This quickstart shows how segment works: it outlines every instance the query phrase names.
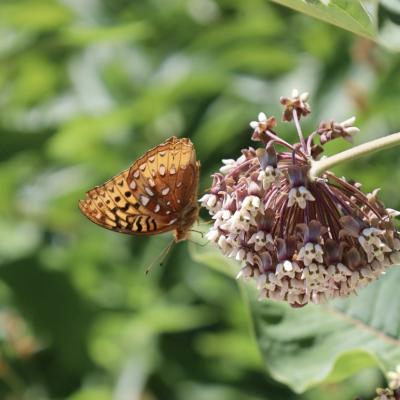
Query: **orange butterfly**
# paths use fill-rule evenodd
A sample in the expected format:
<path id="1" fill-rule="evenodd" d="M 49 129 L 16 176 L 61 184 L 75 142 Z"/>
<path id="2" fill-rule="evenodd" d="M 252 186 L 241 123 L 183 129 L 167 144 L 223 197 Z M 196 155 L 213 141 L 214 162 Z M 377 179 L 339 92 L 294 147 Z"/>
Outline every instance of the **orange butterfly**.
<path id="1" fill-rule="evenodd" d="M 107 229 L 124 233 L 138 235 L 153 235 L 169 231 L 173 231 L 175 243 L 187 239 L 190 228 L 198 218 L 199 208 L 197 202 L 197 198 L 200 164 L 196 159 L 195 149 L 191 141 L 186 138 L 179 139 L 172 137 L 163 143 L 150 150 L 137 160 L 133 165 L 105 183 L 92 189 L 86 193 L 86 199 L 79 202 L 79 207 L 83 214 L 93 222 Z"/>

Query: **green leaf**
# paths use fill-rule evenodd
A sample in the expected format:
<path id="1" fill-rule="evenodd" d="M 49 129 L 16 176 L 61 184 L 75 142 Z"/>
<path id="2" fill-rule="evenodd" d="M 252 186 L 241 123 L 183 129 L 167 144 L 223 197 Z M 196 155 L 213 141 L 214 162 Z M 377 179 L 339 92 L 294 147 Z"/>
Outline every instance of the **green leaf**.
<path id="1" fill-rule="evenodd" d="M 395 295 L 400 284 L 400 270 L 393 269 L 380 279 L 359 292 L 358 296 L 335 301 L 327 305 L 308 305 L 301 309 L 292 308 L 283 302 L 259 301 L 252 281 L 241 283 L 243 296 L 248 303 L 257 341 L 264 359 L 264 365 L 273 378 L 289 386 L 298 394 L 323 382 L 336 382 L 346 379 L 361 370 L 370 367 L 378 367 L 383 371 L 388 371 L 400 363 L 400 297 Z M 210 246 L 201 248 L 192 245 L 191 252 L 194 259 L 231 276 L 238 270 L 239 264 L 221 255 L 219 251 Z"/>
<path id="2" fill-rule="evenodd" d="M 379 2 L 372 0 L 301 0 L 274 0 L 275 2 L 294 9 L 310 16 L 321 20 L 372 40 L 393 51 L 400 51 L 399 24 L 395 22 L 387 15 L 381 11 L 385 6 L 392 14 L 398 14 L 399 10 L 399 6 L 398 2 L 389 0 Z M 378 23 L 378 14 L 379 16 L 379 26 Z"/>
<path id="3" fill-rule="evenodd" d="M 289 385 L 293 390 L 299 393 L 324 381 L 335 382 L 349 377 L 360 370 L 376 365 L 384 371 L 392 369 L 400 362 L 400 297 L 395 295 L 400 281 L 400 270 L 392 270 L 379 280 L 360 291 L 358 296 L 335 302 L 325 306 L 309 305 L 301 309 L 294 309 L 282 303 L 258 302 L 254 292 L 248 286 L 249 302 L 253 318 L 257 339 L 264 358 L 265 366 L 274 378 Z"/>
<path id="4" fill-rule="evenodd" d="M 370 0 L 318 0 L 273 0 L 277 3 L 294 9 L 315 18 L 319 19 L 375 41 L 388 48 L 395 51 L 399 51 L 400 47 L 398 36 L 399 26 L 393 23 L 388 17 L 380 18 L 380 25 L 378 28 L 378 2 Z"/>
<path id="5" fill-rule="evenodd" d="M 305 1 L 301 0 L 275 0 L 276 2 L 304 13 L 316 18 L 320 19 L 360 35 L 373 39 L 376 33 L 375 19 L 371 13 L 367 11 L 364 2 L 351 0 L 344 0 L 322 1 L 309 0 Z"/>

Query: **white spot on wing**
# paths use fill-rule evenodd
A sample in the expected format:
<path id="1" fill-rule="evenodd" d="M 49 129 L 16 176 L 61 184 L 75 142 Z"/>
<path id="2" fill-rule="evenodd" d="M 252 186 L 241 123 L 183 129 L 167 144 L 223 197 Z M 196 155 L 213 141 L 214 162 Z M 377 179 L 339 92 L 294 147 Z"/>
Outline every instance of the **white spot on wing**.
<path id="1" fill-rule="evenodd" d="M 139 170 L 135 170 L 133 173 L 133 177 L 137 179 L 137 177 L 138 179 L 140 175 L 140 171 Z"/>
<path id="2" fill-rule="evenodd" d="M 130 184 L 130 188 L 133 190 L 135 190 L 137 185 L 136 184 L 136 183 L 133 179 Z"/>
<path id="3" fill-rule="evenodd" d="M 159 167 L 159 172 L 161 176 L 164 176 L 166 172 L 166 169 L 164 165 L 162 163 Z"/>
<path id="4" fill-rule="evenodd" d="M 175 218 L 171 220 L 168 224 L 169 225 L 170 225 L 174 224 L 177 220 L 177 218 Z"/>
<path id="5" fill-rule="evenodd" d="M 150 199 L 150 198 L 144 195 L 140 195 L 140 201 L 143 206 L 145 206 L 149 203 Z"/>
<path id="6" fill-rule="evenodd" d="M 161 194 L 165 196 L 166 195 L 169 193 L 170 189 L 169 187 L 166 187 L 161 190 Z"/>
<path id="7" fill-rule="evenodd" d="M 144 188 L 147 194 L 151 196 L 154 196 L 154 192 L 148 187 L 147 186 Z"/>
<path id="8" fill-rule="evenodd" d="M 160 211 L 160 207 L 161 208 L 159 204 L 157 204 L 154 210 L 156 213 Z"/>

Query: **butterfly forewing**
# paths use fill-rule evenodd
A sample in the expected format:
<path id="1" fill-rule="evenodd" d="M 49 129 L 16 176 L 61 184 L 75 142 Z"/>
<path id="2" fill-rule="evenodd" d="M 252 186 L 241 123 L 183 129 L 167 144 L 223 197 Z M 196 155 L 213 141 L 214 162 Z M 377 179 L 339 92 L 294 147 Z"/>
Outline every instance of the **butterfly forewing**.
<path id="1" fill-rule="evenodd" d="M 199 164 L 196 160 L 195 152 L 192 143 L 187 139 L 179 139 L 172 137 L 165 142 L 150 150 L 135 162 L 132 166 L 104 184 L 89 191 L 85 200 L 80 202 L 80 209 L 90 220 L 103 227 L 125 233 L 136 234 L 155 234 L 173 230 L 181 230 L 192 224 L 197 214 L 197 207 L 196 200 L 199 175 Z M 196 211 L 191 213 L 193 220 L 187 221 L 187 211 L 191 209 Z"/>
<path id="2" fill-rule="evenodd" d="M 187 139 L 177 139 L 173 137 L 166 142 L 149 152 L 135 163 L 129 170 L 128 183 L 134 195 L 139 199 L 140 203 L 148 209 L 151 213 L 155 214 L 161 218 L 166 218 L 169 222 L 179 217 L 181 211 L 188 201 L 188 197 L 187 189 L 196 196 L 197 188 L 196 170 L 198 168 L 192 143 Z"/>

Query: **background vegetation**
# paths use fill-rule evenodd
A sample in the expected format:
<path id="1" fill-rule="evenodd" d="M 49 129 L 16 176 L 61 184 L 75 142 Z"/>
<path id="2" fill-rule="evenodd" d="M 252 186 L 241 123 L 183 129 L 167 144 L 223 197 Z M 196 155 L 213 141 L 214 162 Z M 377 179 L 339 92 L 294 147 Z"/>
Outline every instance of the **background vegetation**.
<path id="1" fill-rule="evenodd" d="M 277 303 L 253 304 L 251 287 L 238 287 L 234 278 L 238 265 L 228 265 L 209 248 L 187 243 L 176 245 L 162 268 L 154 268 L 148 277 L 143 272 L 169 240 L 169 235 L 151 238 L 127 237 L 95 227 L 79 213 L 77 202 L 87 189 L 117 173 L 148 149 L 174 134 L 192 138 L 202 165 L 201 191 L 210 186 L 209 175 L 219 167 L 221 158 L 235 158 L 250 142 L 248 123 L 261 111 L 279 116 L 278 96 L 289 94 L 294 87 L 311 92 L 312 116 L 304 123 L 305 130 L 312 131 L 322 118 L 341 120 L 356 114 L 361 132 L 355 142 L 362 142 L 400 130 L 400 56 L 366 39 L 264 0 L 89 0 L 1 0 L 0 7 L 0 399 L 137 400 L 188 400 L 351 399 L 358 395 L 371 397 L 375 387 L 384 383 L 382 372 L 400 363 L 400 320 L 399 273 L 395 269 L 357 298 L 333 305 L 329 312 L 320 307 L 291 310 Z M 397 148 L 336 168 L 336 172 L 362 182 L 366 192 L 381 186 L 381 197 L 389 207 L 400 209 L 400 158 Z M 296 138 L 291 126 L 280 125 L 281 131 L 288 140 Z M 331 154 L 349 145 L 334 142 L 328 147 Z M 193 234 L 193 241 L 201 242 L 200 236 Z"/>

